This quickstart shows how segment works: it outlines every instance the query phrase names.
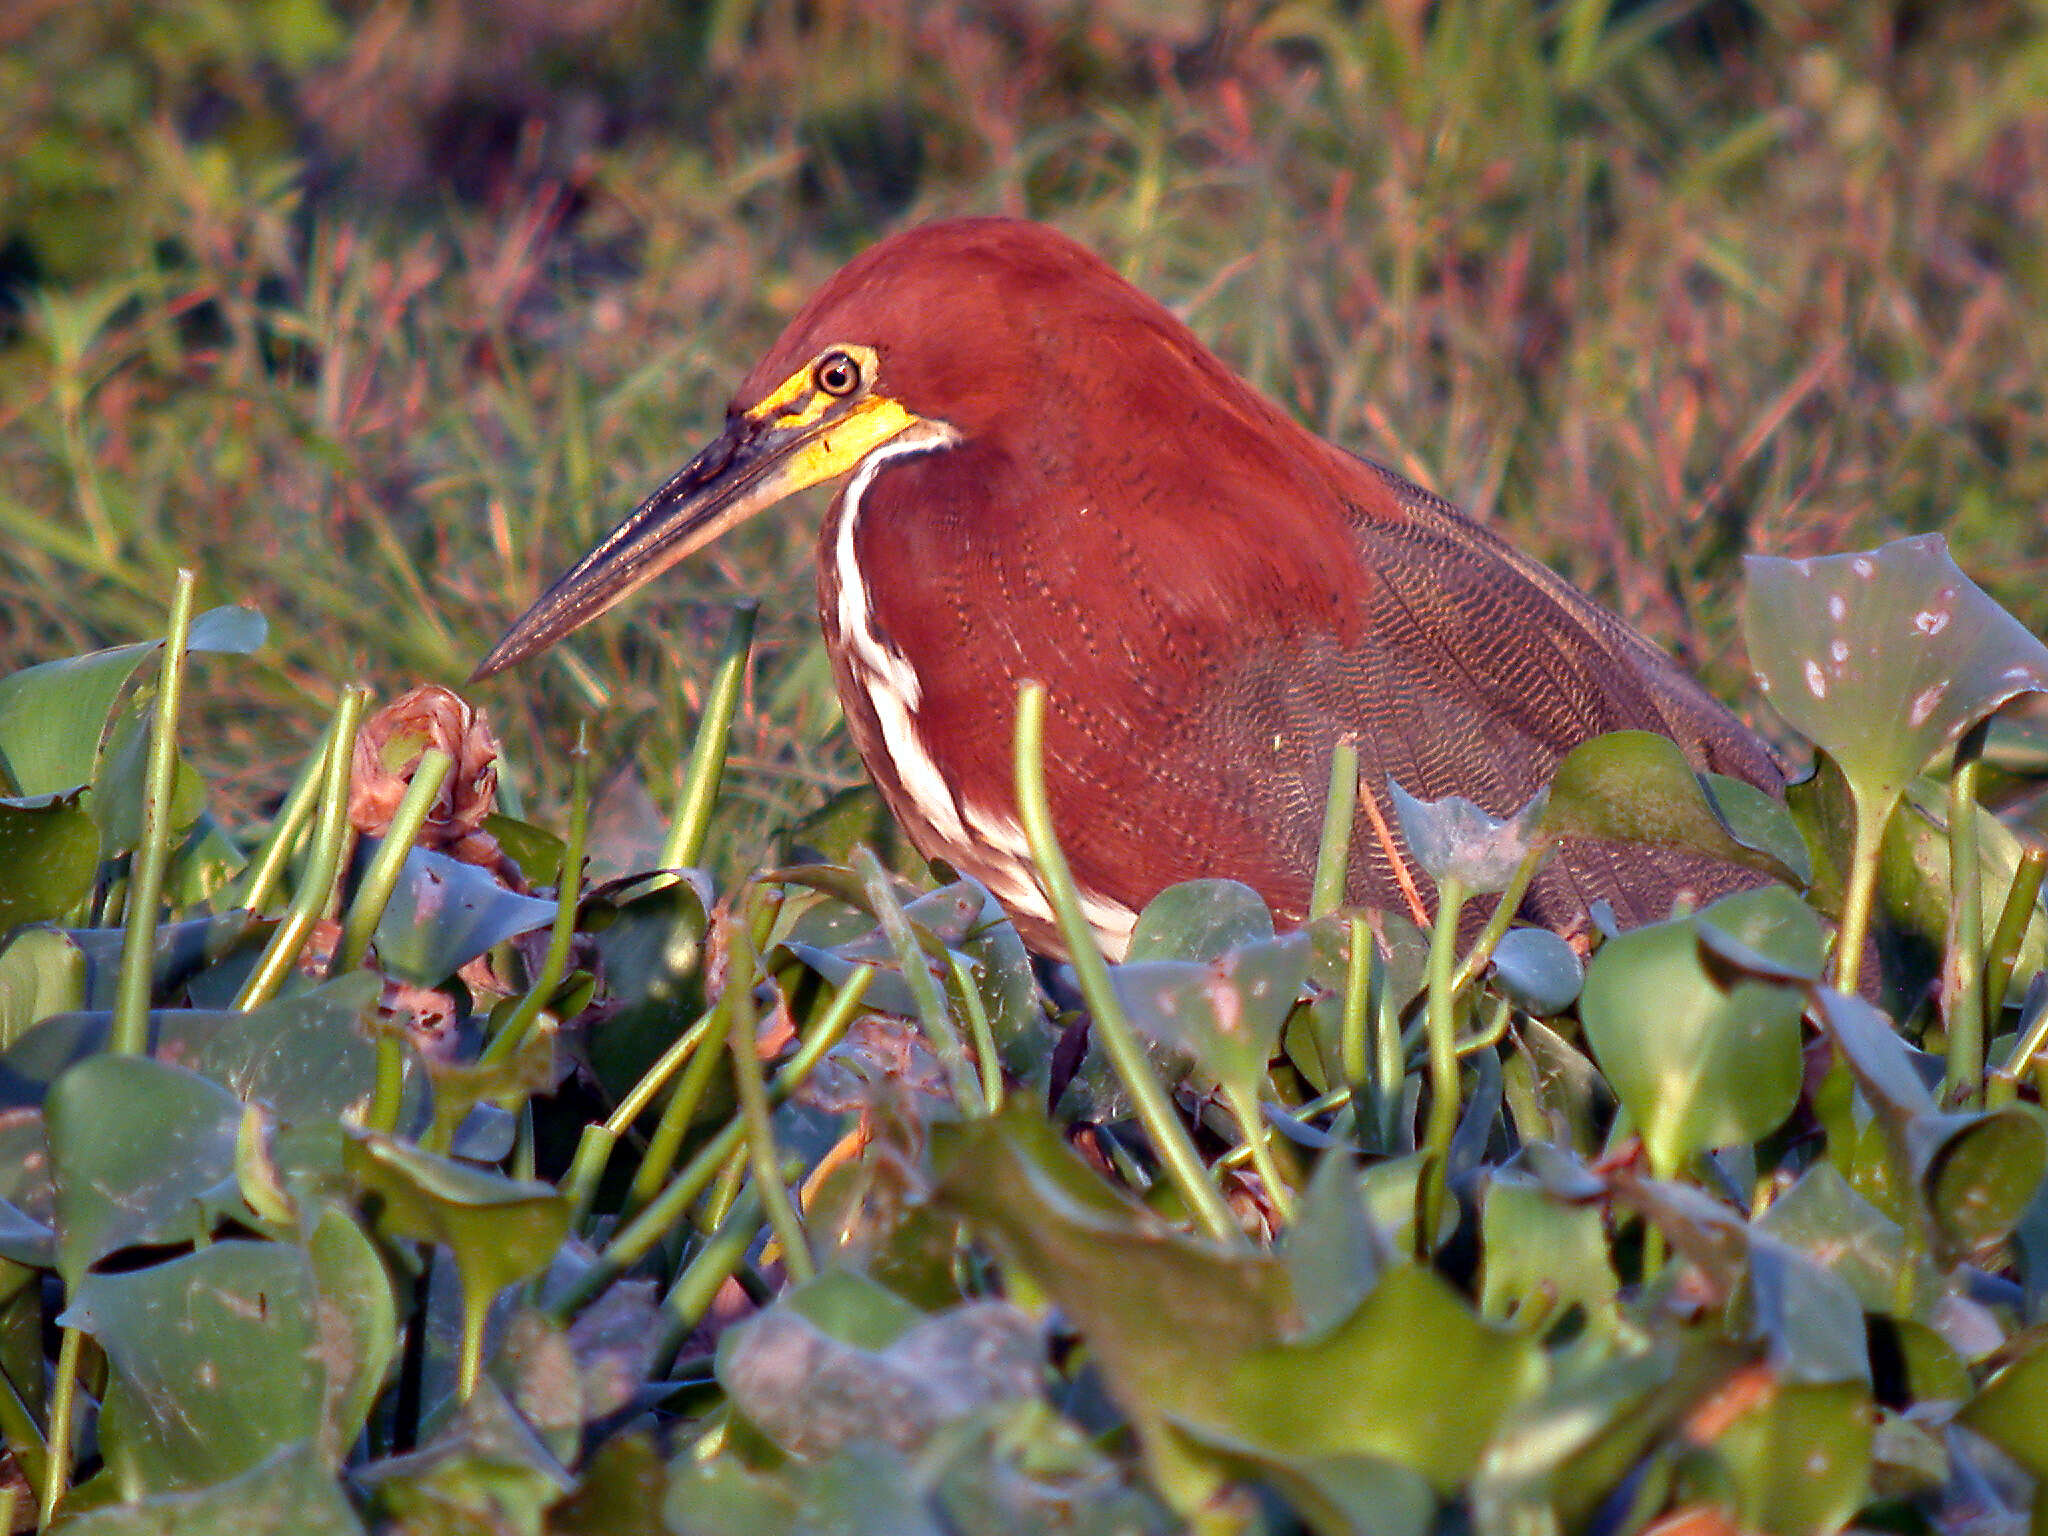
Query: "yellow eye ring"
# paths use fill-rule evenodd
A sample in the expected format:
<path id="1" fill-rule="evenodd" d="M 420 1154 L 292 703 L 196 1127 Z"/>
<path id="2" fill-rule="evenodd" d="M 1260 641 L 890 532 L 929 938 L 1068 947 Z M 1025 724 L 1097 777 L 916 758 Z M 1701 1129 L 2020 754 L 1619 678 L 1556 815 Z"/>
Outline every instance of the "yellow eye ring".
<path id="1" fill-rule="evenodd" d="M 851 394 L 860 387 L 862 376 L 859 362 L 845 351 L 834 350 L 821 357 L 813 367 L 813 382 L 820 391 L 830 396 L 843 398 Z"/>

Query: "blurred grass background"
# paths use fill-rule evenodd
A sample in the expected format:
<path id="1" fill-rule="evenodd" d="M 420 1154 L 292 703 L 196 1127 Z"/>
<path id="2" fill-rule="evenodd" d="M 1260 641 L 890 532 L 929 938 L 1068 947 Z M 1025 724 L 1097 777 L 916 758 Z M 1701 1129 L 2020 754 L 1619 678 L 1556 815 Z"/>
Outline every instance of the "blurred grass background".
<path id="1" fill-rule="evenodd" d="M 538 589 L 713 431 L 732 385 L 798 302 L 852 252 L 905 222 L 974 211 L 1054 221 L 1181 311 L 1232 364 L 1335 440 L 1387 460 L 1550 560 L 1748 704 L 1733 603 L 1744 549 L 1814 554 L 1938 528 L 1970 570 L 2037 630 L 2047 627 L 2048 17 L 2030 0 L 1897 4 L 1834 0 L 1296 0 L 1292 3 L 519 0 L 18 0 L 0 14 L 0 670 L 158 631 L 175 567 L 198 568 L 203 602 L 257 605 L 274 626 L 260 663 L 205 666 L 186 741 L 220 785 L 230 821 L 265 815 L 344 683 L 455 682 Z M 540 815 L 561 795 L 573 718 L 602 711 L 601 754 L 634 759 L 664 799 L 730 599 L 758 593 L 765 617 L 722 828 L 731 859 L 755 859 L 771 831 L 856 779 L 810 614 L 814 502 L 739 533 L 546 659 L 478 690 Z"/>

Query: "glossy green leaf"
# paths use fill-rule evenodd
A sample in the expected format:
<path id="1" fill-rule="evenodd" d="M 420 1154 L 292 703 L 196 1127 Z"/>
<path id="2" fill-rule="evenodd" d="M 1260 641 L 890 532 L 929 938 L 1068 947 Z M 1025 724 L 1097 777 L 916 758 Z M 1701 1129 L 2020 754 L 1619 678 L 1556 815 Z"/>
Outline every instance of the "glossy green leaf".
<path id="1" fill-rule="evenodd" d="M 569 1229 L 566 1199 L 550 1185 L 514 1179 L 426 1151 L 394 1138 L 352 1127 L 346 1128 L 345 1162 L 349 1175 L 371 1203 L 374 1225 L 388 1234 L 439 1244 L 451 1250 L 462 1292 L 464 1327 L 479 1338 L 491 1301 L 507 1286 L 542 1272 L 560 1249 Z"/>
<path id="2" fill-rule="evenodd" d="M 1763 1232 L 1750 1232 L 1748 1300 L 1752 1326 L 1766 1344 L 1766 1357 L 1780 1381 L 1799 1384 L 1855 1383 L 1868 1388 L 1871 1376 L 1863 1309 L 1855 1292 L 1845 1280 L 1792 1246 Z"/>
<path id="3" fill-rule="evenodd" d="M 1826 1535 L 1847 1525 L 1868 1498 L 1875 1416 L 1866 1391 L 1852 1384 L 1804 1386 L 1776 1385 L 1714 1440 L 1710 1453 L 1734 1489 L 1734 1515 L 1744 1530 Z"/>
<path id="4" fill-rule="evenodd" d="M 1483 1323 L 1439 1276 L 1412 1264 L 1387 1269 L 1364 1301 L 1347 1320 L 1313 1341 L 1280 1343 L 1212 1360 L 1212 1389 L 1203 1402 L 1175 1411 L 1175 1424 L 1198 1439 L 1212 1428 L 1246 1447 L 1269 1447 L 1288 1456 L 1369 1457 L 1409 1469 L 1448 1497 L 1470 1476 L 1493 1429 L 1508 1409 L 1540 1390 L 1547 1376 L 1542 1351 L 1535 1340 Z"/>
<path id="5" fill-rule="evenodd" d="M 1612 1324 L 1620 1283 L 1611 1263 L 1602 1210 L 1597 1204 L 1559 1199 L 1533 1173 L 1512 1164 L 1492 1170 L 1481 1198 L 1481 1279 L 1479 1301 L 1481 1314 L 1492 1321 L 1555 1319 L 1572 1306 L 1582 1308 L 1589 1326 L 1604 1329 Z"/>
<path id="6" fill-rule="evenodd" d="M 1908 1127 L 1907 1140 L 1917 1166 L 1927 1208 L 1948 1251 L 1958 1256 L 1973 1254 L 2007 1238 L 2048 1173 L 2048 1119 L 2036 1105 L 2016 1103 L 1986 1113 L 1919 1117 Z"/>
<path id="7" fill-rule="evenodd" d="M 1130 962 L 1165 960 L 1182 961 L 1209 961 L 1237 947 L 1272 938 L 1274 931 L 1272 913 L 1258 893 L 1237 880 L 1203 879 L 1171 885 L 1149 901 L 1135 923 L 1125 958 Z"/>
<path id="8" fill-rule="evenodd" d="M 1279 1251 L 1289 1273 L 1301 1315 L 1301 1334 L 1313 1338 L 1350 1315 L 1371 1289 L 1381 1271 L 1397 1257 L 1392 1245 L 1367 1208 L 1356 1161 L 1340 1151 L 1320 1158 Z"/>
<path id="9" fill-rule="evenodd" d="M 131 702 L 119 712 L 95 768 L 88 808 L 100 833 L 100 857 L 111 858 L 139 847 L 143 836 L 150 736 L 155 715 L 153 696 Z M 196 822 L 206 804 L 206 785 L 180 754 L 174 764 L 174 787 L 167 814 L 172 838 L 179 838 Z"/>
<path id="10" fill-rule="evenodd" d="M 1556 768 L 1542 820 L 1544 830 L 1557 836 L 1592 837 L 1681 848 L 1757 869 L 1792 884 L 1803 885 L 1811 869 L 1802 841 L 1780 804 L 1751 789 L 1764 805 L 1727 787 L 1737 782 L 1698 774 L 1675 742 L 1661 734 L 1630 729 L 1599 736 L 1574 748 Z M 1723 807 L 1723 797 L 1740 807 L 1734 818 Z"/>
<path id="11" fill-rule="evenodd" d="M 306 1444 L 280 1449 L 237 1478 L 190 1491 L 155 1494 L 135 1502 L 89 1510 L 61 1521 L 64 1536 L 362 1536 L 363 1526 L 333 1476 Z"/>
<path id="12" fill-rule="evenodd" d="M 2048 1481 L 2048 1339 L 2036 1339 L 2032 1345 L 1997 1371 L 1959 1412 L 1960 1421 L 1983 1435 L 2016 1460 L 2034 1478 Z"/>
<path id="13" fill-rule="evenodd" d="M 162 641 L 153 639 L 34 666 L 0 679 L 0 755 L 14 775 L 17 793 L 30 796 L 70 792 L 90 782 L 113 705 L 138 668 L 161 649 Z M 189 630 L 188 650 L 248 654 L 262 645 L 267 629 L 261 614 L 246 608 L 219 608 L 195 617 Z"/>
<path id="14" fill-rule="evenodd" d="M 242 1208 L 234 1176 L 235 1139 L 241 1103 L 219 1085 L 187 1069 L 143 1057 L 100 1055 L 79 1062 L 59 1076 L 48 1093 L 47 1118 L 61 1272 L 74 1291 L 90 1264 L 127 1246 L 188 1241 L 210 1232 L 221 1214 Z"/>
<path id="15" fill-rule="evenodd" d="M 1759 1139 L 1784 1122 L 1797 1101 L 1802 1075 L 1799 1022 L 1805 1001 L 1799 991 L 1751 979 L 1730 980 L 1707 966 L 1699 950 L 1699 924 L 1708 922 L 1751 947 L 1801 964 L 1818 963 L 1822 939 L 1819 922 L 1805 905 L 1784 888 L 1773 887 L 1723 898 L 1700 914 L 1634 930 L 1604 943 L 1589 967 L 1580 1006 L 1586 1037 L 1608 1081 L 1638 1125 L 1655 1170 L 1668 1173 L 1696 1151 Z"/>
<path id="16" fill-rule="evenodd" d="M 20 929 L 0 951 L 0 1051 L 12 1043 L 27 1027 L 52 1014 L 83 1008 L 85 1001 L 86 964 L 83 954 L 64 932 L 44 927 Z"/>
<path id="17" fill-rule="evenodd" d="M 1517 1007 L 1537 1016 L 1560 1014 L 1576 1000 L 1583 986 L 1584 966 L 1570 944 L 1552 931 L 1538 928 L 1514 928 L 1502 936 L 1490 959 L 1490 976 L 1497 989 Z"/>
<path id="18" fill-rule="evenodd" d="M 558 904 L 510 891 L 488 871 L 430 850 L 415 848 L 408 853 L 396 888 L 377 925 L 375 940 L 379 965 L 404 980 L 425 987 L 438 987 L 470 960 L 513 937 L 552 925 Z"/>
<path id="19" fill-rule="evenodd" d="M 1864 804 L 1888 803 L 1936 754 L 1951 747 L 1973 723 L 2021 692 L 2048 690 L 2048 649 L 1955 566 L 1939 534 L 1897 540 L 1867 553 L 1794 560 L 1747 555 L 1743 626 L 1748 653 L 1763 690 L 1781 716 L 1835 760 Z"/>
<path id="20" fill-rule="evenodd" d="M 61 1321 L 92 1336 L 106 1352 L 115 1376 L 100 1426 L 109 1465 L 133 1494 L 203 1486 L 247 1472 L 275 1451 L 320 1436 L 327 1383 L 315 1360 L 320 1338 L 314 1281 L 304 1252 L 282 1243 L 223 1241 L 181 1258 L 133 1271 L 89 1275 L 77 1284 Z"/>
<path id="21" fill-rule="evenodd" d="M 1264 1076 L 1267 1063 L 1277 1048 L 1280 1028 L 1296 1002 L 1308 971 L 1309 938 L 1298 932 L 1237 947 L 1208 963 L 1164 960 L 1122 964 L 1111 969 L 1112 983 L 1134 1026 L 1147 1040 L 1185 1050 L 1217 1081 L 1249 1086 Z"/>
<path id="22" fill-rule="evenodd" d="M 302 1242 L 313 1282 L 319 1360 L 325 1376 L 319 1446 L 329 1465 L 341 1465 L 368 1419 L 397 1356 L 399 1339 L 397 1310 L 391 1280 L 378 1253 L 353 1216 L 329 1204 L 311 1222 Z"/>
<path id="23" fill-rule="evenodd" d="M 1830 1161 L 1813 1164 L 1756 1222 L 1756 1229 L 1788 1244 L 1838 1276 L 1851 1290 L 1864 1310 L 1909 1319 L 1935 1306 L 1943 1292 L 1940 1277 L 1924 1254 L 1910 1254 L 1904 1229 L 1853 1188 Z"/>
<path id="24" fill-rule="evenodd" d="M 43 797 L 0 800 L 0 929 L 59 918 L 76 906 L 90 891 L 99 856 L 98 834 L 78 792 Z"/>

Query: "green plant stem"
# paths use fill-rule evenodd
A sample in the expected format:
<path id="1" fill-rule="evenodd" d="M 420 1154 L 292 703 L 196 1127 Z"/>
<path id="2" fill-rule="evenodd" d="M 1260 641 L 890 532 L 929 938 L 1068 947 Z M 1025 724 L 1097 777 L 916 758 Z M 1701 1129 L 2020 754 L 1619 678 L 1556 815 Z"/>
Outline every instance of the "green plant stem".
<path id="1" fill-rule="evenodd" d="M 61 1329 L 59 1353 L 50 1392 L 45 1464 L 45 1480 L 41 1492 L 39 1526 L 46 1528 L 53 1522 L 57 1506 L 68 1487 L 71 1470 L 79 1368 L 84 1335 L 74 1328 Z"/>
<path id="2" fill-rule="evenodd" d="M 796 1205 L 783 1181 L 773 1127 L 770 1101 L 756 1047 L 757 1019 L 750 999 L 756 964 L 753 946 L 735 923 L 727 995 L 739 994 L 727 1011 L 727 1040 L 754 1183 L 781 1250 L 788 1275 L 799 1283 L 815 1277 L 816 1269 Z"/>
<path id="3" fill-rule="evenodd" d="M 956 1106 L 970 1116 L 978 1111 L 983 1099 L 967 1052 L 915 931 L 892 886 L 888 874 L 871 849 L 863 846 L 854 851 L 851 863 L 893 953 L 916 1006 L 921 1032 L 946 1074 Z"/>
<path id="4" fill-rule="evenodd" d="M 1947 1103 L 1971 1107 L 1982 1103 L 1986 1019 L 1983 985 L 1983 910 L 1977 826 L 1978 791 L 1985 726 L 1981 721 L 1957 743 L 1948 796 L 1951 902 L 1947 952 L 1943 969 L 1943 1003 L 1948 1035 L 1943 1097 Z"/>
<path id="5" fill-rule="evenodd" d="M 1407 1150 L 1396 1146 L 1400 1138 L 1401 1109 L 1406 1081 L 1406 1055 L 1400 1016 L 1387 972 L 1382 968 L 1373 995 L 1372 1006 L 1375 1029 L 1374 1104 L 1380 1145 L 1389 1150 Z"/>
<path id="6" fill-rule="evenodd" d="M 1867 804 L 1853 788 L 1855 827 L 1852 843 L 1851 863 L 1835 945 L 1832 986 L 1843 993 L 1856 992 L 1864 947 L 1867 941 L 1878 879 L 1883 836 L 1898 799 L 1896 791 L 1882 797 L 1882 806 Z"/>
<path id="7" fill-rule="evenodd" d="M 1116 998 L 1105 961 L 1083 912 L 1072 875 L 1053 832 L 1043 770 L 1045 691 L 1041 684 L 1027 681 L 1019 692 L 1015 752 L 1016 795 L 1024 831 L 1044 891 L 1049 896 L 1090 1012 L 1092 1030 L 1132 1097 L 1134 1109 L 1165 1169 L 1193 1216 L 1214 1241 L 1238 1247 L 1245 1241 Z"/>
<path id="8" fill-rule="evenodd" d="M 656 1199 L 618 1230 L 594 1264 L 553 1308 L 553 1315 L 564 1320 L 653 1249 L 716 1176 L 733 1151 L 743 1149 L 746 1132 L 737 1117 L 707 1142 Z M 776 1077 L 770 1089 L 771 1101 L 780 1102 L 796 1089 L 849 1028 L 876 970 L 865 964 L 850 974 L 837 996 Z"/>
<path id="9" fill-rule="evenodd" d="M 697 1112 L 714 1079 L 725 1048 L 725 1032 L 738 993 L 729 985 L 705 1021 L 706 1029 L 689 1031 L 699 1042 L 673 1094 L 669 1096 L 632 1181 L 626 1207 L 629 1214 L 642 1208 L 654 1198 L 668 1177 Z"/>
<path id="10" fill-rule="evenodd" d="M 662 1301 L 668 1315 L 654 1352 L 656 1371 L 665 1370 L 687 1334 L 699 1324 L 723 1285 L 744 1259 L 762 1222 L 763 1210 L 758 1196 L 749 1182 L 701 1250 L 687 1264 Z"/>
<path id="11" fill-rule="evenodd" d="M 363 965 L 379 922 L 391 898 L 407 858 L 453 764 L 452 755 L 438 747 L 424 750 L 374 857 L 366 869 L 345 917 L 333 969 L 338 976 Z"/>
<path id="12" fill-rule="evenodd" d="M 1343 901 L 1347 885 L 1350 836 L 1356 813 L 1359 782 L 1357 742 L 1348 736 L 1337 743 L 1333 751 L 1325 815 L 1320 836 L 1309 911 L 1311 920 L 1334 913 Z"/>
<path id="13" fill-rule="evenodd" d="M 481 1054 L 480 1065 L 495 1065 L 510 1060 L 539 1016 L 553 999 L 567 970 L 574 939 L 588 826 L 590 771 L 586 729 L 580 723 L 571 756 L 572 775 L 570 819 L 558 890 L 558 905 L 549 944 L 538 976 Z"/>
<path id="14" fill-rule="evenodd" d="M 405 1044 L 400 1025 L 392 1022 L 377 1031 L 375 1043 L 375 1074 L 372 1100 L 365 1118 L 367 1128 L 395 1136 L 403 1103 Z"/>
<path id="15" fill-rule="evenodd" d="M 1378 954 L 1366 916 L 1355 913 L 1349 921 L 1349 947 L 1339 1032 L 1341 1070 L 1346 1083 L 1355 1086 L 1367 1084 L 1372 1065 L 1367 1050 L 1367 1026 L 1375 976 L 1380 967 Z"/>
<path id="16" fill-rule="evenodd" d="M 2044 873 L 2048 873 L 2048 849 L 2031 843 L 2023 848 L 1987 949 L 1984 980 L 1987 1019 L 1996 1019 L 2004 1006 L 2006 995 L 2041 892 Z"/>
<path id="17" fill-rule="evenodd" d="M 694 867 L 702 855 L 721 783 L 734 719 L 755 634 L 758 605 L 748 600 L 736 605 L 698 725 L 678 807 L 660 855 L 660 867 L 667 869 Z"/>
<path id="18" fill-rule="evenodd" d="M 238 1011 L 253 1009 L 277 994 L 331 898 L 350 831 L 347 803 L 355 738 L 367 700 L 367 690 L 353 686 L 345 690 L 338 705 L 321 778 L 317 825 L 305 876 L 287 913 L 233 1003 Z"/>
<path id="19" fill-rule="evenodd" d="M 1519 863 L 1479 935 L 1452 975 L 1451 988 L 1454 996 L 1472 984 L 1490 960 L 1501 939 L 1505 936 L 1535 875 L 1551 851 L 1550 844 L 1540 839 L 1530 847 Z"/>
<path id="20" fill-rule="evenodd" d="M 126 903 L 126 924 L 109 1039 L 109 1051 L 125 1055 L 147 1052 L 150 996 L 159 908 L 169 860 L 172 816 L 179 764 L 176 734 L 182 702 L 195 583 L 193 572 L 181 569 L 177 574 L 151 730 L 143 800 L 142 838 L 134 857 L 132 877 Z"/>
<path id="21" fill-rule="evenodd" d="M 240 904 L 254 913 L 267 905 L 288 867 L 300 832 L 314 809 L 333 737 L 334 723 L 330 718 L 316 748 L 302 766 L 255 858 L 243 877 L 248 883 Z"/>
<path id="22" fill-rule="evenodd" d="M 747 1184 L 749 1164 L 748 1150 L 743 1137 L 725 1160 L 699 1210 L 697 1222 L 700 1230 L 717 1228 L 726 1220 Z"/>
<path id="23" fill-rule="evenodd" d="M 1258 1096 L 1239 1085 L 1219 1083 L 1220 1090 L 1238 1126 L 1244 1148 L 1275 1212 L 1283 1223 L 1292 1223 L 1295 1207 L 1293 1191 L 1274 1154 L 1270 1138 L 1273 1133 L 1262 1112 Z"/>
<path id="24" fill-rule="evenodd" d="M 1354 1090 L 1349 1087 L 1339 1087 L 1288 1110 L 1297 1120 L 1307 1121 L 1319 1115 L 1342 1109 L 1354 1102 Z M 1252 1160 L 1253 1152 L 1249 1141 L 1241 1141 L 1216 1159 L 1215 1166 L 1219 1168 L 1239 1168 Z"/>
<path id="25" fill-rule="evenodd" d="M 1452 876 L 1439 880 L 1437 911 L 1432 928 L 1425 1017 L 1431 1098 L 1425 1134 L 1426 1182 L 1421 1203 L 1421 1229 L 1417 1235 L 1418 1251 L 1424 1255 L 1433 1251 L 1448 1192 L 1448 1159 L 1460 1107 L 1460 1072 L 1457 1054 L 1454 969 L 1458 924 L 1465 898 L 1463 884 Z"/>
<path id="26" fill-rule="evenodd" d="M 1005 1092 L 1001 1059 L 987 1011 L 975 982 L 973 967 L 967 959 L 956 952 L 949 951 L 947 957 L 956 992 L 967 1019 L 981 1084 L 983 1113 L 993 1115 L 1001 1110 Z"/>

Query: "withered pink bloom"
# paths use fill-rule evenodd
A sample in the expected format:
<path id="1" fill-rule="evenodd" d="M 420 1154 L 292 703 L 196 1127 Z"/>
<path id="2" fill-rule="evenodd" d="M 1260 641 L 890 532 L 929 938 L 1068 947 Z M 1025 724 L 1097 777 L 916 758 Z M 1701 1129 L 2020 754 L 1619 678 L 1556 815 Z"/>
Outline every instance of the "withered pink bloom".
<path id="1" fill-rule="evenodd" d="M 421 829 L 420 844 L 490 868 L 503 856 L 481 828 L 496 802 L 498 742 L 484 715 L 453 691 L 437 685 L 421 685 L 376 711 L 363 723 L 355 742 L 349 809 L 351 821 L 361 833 L 381 836 L 386 830 L 427 748 L 438 748 L 450 754 L 454 764 Z"/>

